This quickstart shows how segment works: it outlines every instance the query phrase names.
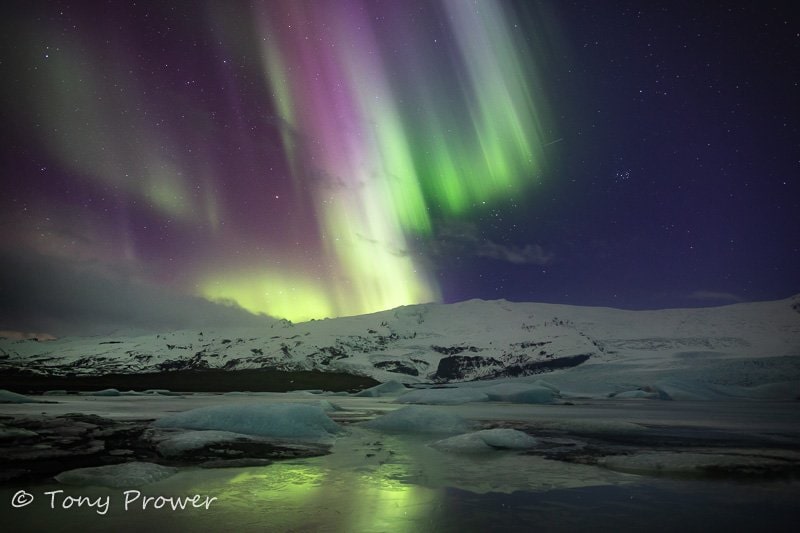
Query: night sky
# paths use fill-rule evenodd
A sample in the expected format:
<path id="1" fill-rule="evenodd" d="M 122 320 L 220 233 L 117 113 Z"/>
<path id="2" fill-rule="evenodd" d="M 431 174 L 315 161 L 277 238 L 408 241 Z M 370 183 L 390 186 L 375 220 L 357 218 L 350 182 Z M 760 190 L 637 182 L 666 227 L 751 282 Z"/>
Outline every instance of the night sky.
<path id="1" fill-rule="evenodd" d="M 244 310 L 294 321 L 364 313 L 428 301 L 451 302 L 474 298 L 608 306 L 636 309 L 697 306 L 785 298 L 800 291 L 800 20 L 790 12 L 791 2 L 617 2 L 418 0 L 389 1 L 138 1 L 3 2 L 0 33 L 2 195 L 0 199 L 0 330 L 87 334 L 115 328 L 157 328 L 262 323 Z"/>

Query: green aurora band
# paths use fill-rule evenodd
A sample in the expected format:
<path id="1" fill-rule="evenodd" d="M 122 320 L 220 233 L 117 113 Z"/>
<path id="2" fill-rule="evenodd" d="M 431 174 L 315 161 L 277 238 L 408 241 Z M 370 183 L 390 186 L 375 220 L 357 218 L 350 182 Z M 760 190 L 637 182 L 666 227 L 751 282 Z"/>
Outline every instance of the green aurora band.
<path id="1" fill-rule="evenodd" d="M 276 111 L 283 124 L 283 151 L 296 180 L 311 187 L 328 270 L 315 281 L 281 270 L 229 277 L 210 276 L 201 286 L 203 295 L 213 299 L 232 299 L 247 309 L 297 320 L 364 313 L 439 299 L 438 288 L 426 271 L 424 263 L 411 255 L 409 238 L 432 236 L 435 215 L 456 216 L 482 205 L 514 196 L 530 185 L 542 164 L 543 133 L 533 84 L 536 78 L 533 56 L 522 35 L 514 31 L 512 15 L 501 2 L 468 3 L 455 0 L 442 2 L 440 15 L 452 46 L 442 51 L 431 50 L 439 40 L 429 24 L 419 24 L 407 17 L 387 15 L 392 24 L 377 24 L 364 3 L 352 2 L 309 3 L 288 1 L 256 14 L 262 39 L 262 62 Z M 282 18 L 270 17 L 273 12 L 286 13 Z"/>

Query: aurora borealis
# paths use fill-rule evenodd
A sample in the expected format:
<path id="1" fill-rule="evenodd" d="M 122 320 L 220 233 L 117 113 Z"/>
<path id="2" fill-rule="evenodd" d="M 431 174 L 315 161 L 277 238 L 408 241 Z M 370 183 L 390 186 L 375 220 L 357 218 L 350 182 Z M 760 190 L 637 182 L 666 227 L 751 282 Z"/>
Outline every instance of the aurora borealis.
<path id="1" fill-rule="evenodd" d="M 412 18 L 391 12 L 400 6 L 389 4 L 376 14 L 372 3 L 342 2 L 305 4 L 292 1 L 264 3 L 254 14 L 261 39 L 261 58 L 275 116 L 280 125 L 283 155 L 294 187 L 290 193 L 312 207 L 317 226 L 313 228 L 322 268 L 306 268 L 304 259 L 290 254 L 283 266 L 263 268 L 228 282 L 215 273 L 199 285 L 203 296 L 232 299 L 249 310 L 295 319 L 358 314 L 440 299 L 439 290 L 423 264 L 409 253 L 409 238 L 432 235 L 432 213 L 456 214 L 524 187 L 541 161 L 541 137 L 534 91 L 530 88 L 511 25 L 502 5 L 488 2 L 476 8 L 468 3 L 451 1 L 431 5 L 429 17 L 440 20 L 437 29 L 414 26 Z M 438 54 L 429 51 L 439 32 L 449 36 L 451 48 Z M 438 72 L 458 73 L 437 79 Z M 404 50 L 392 49 L 405 40 Z M 397 21 L 393 24 L 381 23 L 384 18 Z M 274 20 L 273 13 L 287 14 Z"/>
<path id="2" fill-rule="evenodd" d="M 410 304 L 480 297 L 642 307 L 784 297 L 800 289 L 800 281 L 788 266 L 800 255 L 798 236 L 788 231 L 797 209 L 797 160 L 789 155 L 797 144 L 797 117 L 786 108 L 797 94 L 797 72 L 775 41 L 797 48 L 797 40 L 777 23 L 789 16 L 775 9 L 753 13 L 740 6 L 725 13 L 695 6 L 641 9 L 623 1 L 601 8 L 588 3 L 435 0 L 400 2 L 368 0 L 316 1 L 268 0 L 223 2 L 18 2 L 4 5 L 2 48 L 3 180 L 0 250 L 4 258 L 2 329 L 56 328 L 59 314 L 102 314 L 101 292 L 113 300 L 115 282 L 131 292 L 201 298 L 293 321 L 366 313 Z M 776 24 L 771 36 L 723 47 L 719 38 L 760 31 L 753 21 Z M 768 144 L 765 132 L 783 128 Z M 59 271 L 70 272 L 58 286 Z M 770 50 L 770 66 L 760 60 Z"/>

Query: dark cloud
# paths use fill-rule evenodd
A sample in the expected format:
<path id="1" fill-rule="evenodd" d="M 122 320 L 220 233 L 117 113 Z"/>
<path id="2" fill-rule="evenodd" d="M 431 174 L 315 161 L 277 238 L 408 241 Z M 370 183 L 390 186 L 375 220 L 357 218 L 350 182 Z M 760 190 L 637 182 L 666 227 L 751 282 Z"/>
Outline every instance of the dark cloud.
<path id="1" fill-rule="evenodd" d="M 546 250 L 538 244 L 530 244 L 518 245 L 499 243 L 482 237 L 475 224 L 465 223 L 449 223 L 439 229 L 435 241 L 432 245 L 434 255 L 445 256 L 455 255 L 480 257 L 493 259 L 518 265 L 545 265 L 551 263 L 555 257 L 553 253 Z"/>
<path id="2" fill-rule="evenodd" d="M 408 250 L 394 246 L 388 243 L 382 243 L 381 241 L 367 237 L 361 234 L 356 232 L 355 234 L 356 238 L 373 246 L 380 248 L 393 255 L 397 257 L 406 257 L 410 255 L 410 252 Z"/>
<path id="3" fill-rule="evenodd" d="M 74 262 L 48 257 L 31 252 L 10 253 L 0 251 L 0 330 L 25 331 L 43 331 L 57 336 L 106 334 L 121 330 L 142 332 L 223 327 L 257 327 L 269 325 L 275 319 L 262 315 L 254 315 L 238 307 L 214 303 L 201 298 L 183 295 L 166 288 L 140 282 L 91 262 Z"/>

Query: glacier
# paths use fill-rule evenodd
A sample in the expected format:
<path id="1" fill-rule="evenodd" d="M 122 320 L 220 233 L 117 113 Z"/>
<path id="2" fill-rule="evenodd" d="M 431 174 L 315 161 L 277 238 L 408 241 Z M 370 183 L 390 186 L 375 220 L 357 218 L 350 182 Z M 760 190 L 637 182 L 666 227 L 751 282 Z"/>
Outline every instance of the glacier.
<path id="1" fill-rule="evenodd" d="M 174 331 L 154 335 L 72 338 L 48 341 L 0 339 L 0 369 L 46 376 L 168 373 L 183 371 L 226 370 L 311 370 L 368 376 L 382 383 L 362 395 L 399 395 L 406 386 L 517 381 L 531 385 L 544 376 L 556 392 L 597 397 L 615 395 L 620 398 L 715 399 L 750 397 L 762 399 L 793 399 L 800 396 L 800 295 L 773 302 L 742 303 L 710 308 L 640 311 L 547 304 L 473 300 L 461 303 L 414 305 L 367 315 L 298 323 L 271 323 L 263 329 L 231 328 L 215 331 Z M 13 387 L 15 377 L 9 375 L 0 386 Z"/>

